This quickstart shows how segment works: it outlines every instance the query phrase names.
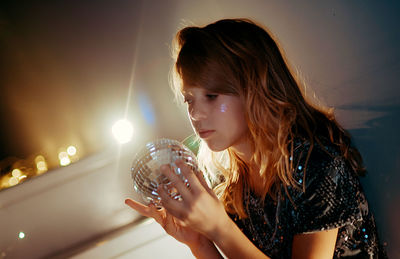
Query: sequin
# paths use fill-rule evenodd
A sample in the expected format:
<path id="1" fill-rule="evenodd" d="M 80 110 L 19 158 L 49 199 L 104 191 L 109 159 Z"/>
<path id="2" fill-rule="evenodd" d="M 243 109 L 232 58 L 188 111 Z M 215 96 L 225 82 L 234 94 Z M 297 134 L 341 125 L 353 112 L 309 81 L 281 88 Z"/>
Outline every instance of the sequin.
<path id="1" fill-rule="evenodd" d="M 239 220 L 235 215 L 231 215 L 235 222 L 247 237 L 261 250 L 271 258 L 291 258 L 291 252 L 293 238 L 295 234 L 309 233 L 336 228 L 339 228 L 335 249 L 334 258 L 387 258 L 386 253 L 379 242 L 374 217 L 368 208 L 368 204 L 358 178 L 337 149 L 326 140 L 323 147 L 315 144 L 306 168 L 304 168 L 307 154 L 310 146 L 307 141 L 297 139 L 293 154 L 293 158 L 298 170 L 294 174 L 295 180 L 305 187 L 305 191 L 294 188 L 288 188 L 288 194 L 281 185 L 281 191 L 277 199 L 273 200 L 270 196 L 265 197 L 265 201 L 261 204 L 261 199 L 249 189 L 245 189 L 243 194 L 244 200 L 248 202 L 245 207 L 249 217 Z"/>

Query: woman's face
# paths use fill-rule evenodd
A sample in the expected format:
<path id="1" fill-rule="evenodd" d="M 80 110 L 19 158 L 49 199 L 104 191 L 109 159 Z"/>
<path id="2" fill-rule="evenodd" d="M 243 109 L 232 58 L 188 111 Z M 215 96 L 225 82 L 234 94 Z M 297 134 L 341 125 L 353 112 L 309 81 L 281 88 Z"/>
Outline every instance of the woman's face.
<path id="1" fill-rule="evenodd" d="M 184 87 L 182 93 L 187 104 L 188 113 L 193 129 L 200 138 L 205 141 L 210 149 L 217 152 L 230 147 L 233 147 L 239 151 L 243 146 L 247 146 L 248 127 L 245 118 L 243 105 L 241 100 L 237 96 L 213 93 L 205 89 L 197 87 Z"/>

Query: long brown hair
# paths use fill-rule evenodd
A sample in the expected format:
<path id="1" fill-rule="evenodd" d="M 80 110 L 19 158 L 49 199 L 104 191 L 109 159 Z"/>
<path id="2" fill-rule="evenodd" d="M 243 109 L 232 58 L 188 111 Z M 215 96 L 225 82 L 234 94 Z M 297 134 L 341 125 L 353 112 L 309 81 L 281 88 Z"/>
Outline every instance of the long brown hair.
<path id="1" fill-rule="evenodd" d="M 243 100 L 246 118 L 254 151 L 252 159 L 260 168 L 259 172 L 264 186 L 260 197 L 270 196 L 276 199 L 279 185 L 297 187 L 293 175 L 293 162 L 288 158 L 292 155 L 294 138 L 300 136 L 309 140 L 312 145 L 307 156 L 311 153 L 314 142 L 320 142 L 319 137 L 325 137 L 340 148 L 342 154 L 358 174 L 363 174 L 365 170 L 362 165 L 361 157 L 358 151 L 350 145 L 350 136 L 347 131 L 343 129 L 335 119 L 332 110 L 319 107 L 306 100 L 298 82 L 289 68 L 276 42 L 264 28 L 247 19 L 224 19 L 203 27 L 187 27 L 179 31 L 177 35 L 177 53 L 175 67 L 175 76 L 180 78 L 180 83 L 199 86 L 216 93 L 236 95 Z M 228 148 L 227 153 L 229 165 L 221 166 L 221 161 L 215 161 L 216 167 L 224 176 L 224 180 L 217 188 L 228 213 L 237 214 L 241 217 L 246 217 L 243 202 L 243 187 L 251 184 L 248 165 L 232 150 Z M 175 91 L 179 91 L 181 86 L 178 82 L 175 86 Z"/>

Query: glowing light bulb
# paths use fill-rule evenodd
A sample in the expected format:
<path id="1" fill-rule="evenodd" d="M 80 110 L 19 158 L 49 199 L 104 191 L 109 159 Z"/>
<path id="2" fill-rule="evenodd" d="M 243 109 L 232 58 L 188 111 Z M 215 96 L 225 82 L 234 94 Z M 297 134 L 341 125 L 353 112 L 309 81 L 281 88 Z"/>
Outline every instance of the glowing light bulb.
<path id="1" fill-rule="evenodd" d="M 72 146 L 69 146 L 67 149 L 67 153 L 69 156 L 73 156 L 75 155 L 77 151 L 76 147 Z"/>
<path id="2" fill-rule="evenodd" d="M 121 120 L 120 120 L 115 123 L 112 128 L 112 132 L 115 138 L 119 143 L 123 144 L 128 142 L 132 139 L 133 133 L 134 130 L 132 125 L 128 120 L 124 119 L 123 119 Z"/>

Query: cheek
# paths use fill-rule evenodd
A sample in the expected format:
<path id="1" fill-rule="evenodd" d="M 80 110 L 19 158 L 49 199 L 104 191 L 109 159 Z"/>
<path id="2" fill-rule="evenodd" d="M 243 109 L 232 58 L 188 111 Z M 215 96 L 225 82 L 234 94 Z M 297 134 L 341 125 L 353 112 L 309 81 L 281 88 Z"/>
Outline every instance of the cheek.
<path id="1" fill-rule="evenodd" d="M 247 128 L 247 125 L 243 111 L 240 106 L 235 105 L 231 105 L 228 103 L 223 103 L 218 106 L 216 110 L 217 115 L 216 117 L 220 124 L 221 123 L 226 127 L 232 127 L 232 129 L 236 129 Z"/>
<path id="2" fill-rule="evenodd" d="M 232 127 L 235 127 L 236 131 L 241 134 L 248 130 L 248 127 L 244 112 L 241 106 L 232 106 L 231 108 L 230 106 L 229 112 L 228 112 L 232 121 Z"/>
<path id="3" fill-rule="evenodd" d="M 219 109 L 221 113 L 225 113 L 227 110 L 227 106 L 224 102 L 223 104 L 221 104 Z"/>

